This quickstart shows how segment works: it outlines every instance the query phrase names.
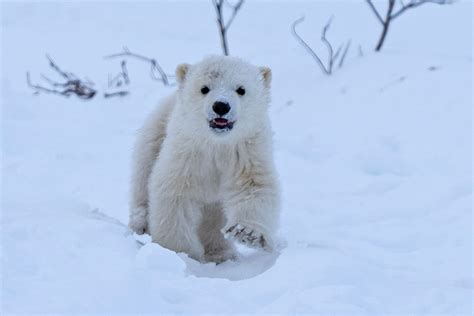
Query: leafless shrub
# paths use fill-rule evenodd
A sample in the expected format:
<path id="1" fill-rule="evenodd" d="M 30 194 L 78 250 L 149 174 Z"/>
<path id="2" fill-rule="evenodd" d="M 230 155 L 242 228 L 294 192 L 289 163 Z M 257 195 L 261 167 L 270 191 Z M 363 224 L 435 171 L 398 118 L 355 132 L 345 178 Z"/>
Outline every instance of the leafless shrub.
<path id="1" fill-rule="evenodd" d="M 218 28 L 219 28 L 219 32 L 221 40 L 221 43 L 224 55 L 229 56 L 229 51 L 227 39 L 227 32 L 231 25 L 236 15 L 240 9 L 244 2 L 244 0 L 238 0 L 235 4 L 231 4 L 228 0 L 213 0 L 213 5 L 216 11 Z M 231 8 L 231 14 L 229 19 L 226 23 L 224 20 L 224 4 Z"/>
<path id="2" fill-rule="evenodd" d="M 83 80 L 79 79 L 76 75 L 71 72 L 64 71 L 47 55 L 50 67 L 57 73 L 66 81 L 62 82 L 57 82 L 48 78 L 45 75 L 41 74 L 41 78 L 50 86 L 48 87 L 37 84 L 33 84 L 31 80 L 29 72 L 27 72 L 27 83 L 29 87 L 35 89 L 35 93 L 43 92 L 61 95 L 67 97 L 74 95 L 80 98 L 85 100 L 93 98 L 97 92 L 93 87 L 94 83 L 89 80 Z"/>
<path id="3" fill-rule="evenodd" d="M 366 0 L 367 3 L 379 22 L 382 24 L 382 32 L 375 49 L 376 51 L 380 51 L 383 45 L 387 35 L 390 26 L 392 21 L 407 11 L 407 10 L 415 8 L 428 3 L 436 4 L 441 5 L 447 4 L 451 4 L 454 0 L 410 0 L 407 4 L 402 0 L 388 0 L 387 8 L 383 18 L 371 0 Z"/>
<path id="4" fill-rule="evenodd" d="M 86 78 L 85 80 L 80 79 L 73 73 L 64 71 L 48 56 L 49 65 L 66 81 L 62 82 L 57 82 L 41 74 L 41 78 L 47 85 L 33 83 L 29 71 L 26 75 L 27 83 L 30 88 L 34 89 L 36 94 L 42 92 L 60 95 L 67 97 L 71 95 L 75 95 L 80 98 L 86 100 L 91 99 L 96 96 L 98 91 L 93 88 L 94 83 Z M 109 74 L 108 79 L 108 89 L 103 94 L 104 98 L 118 97 L 122 97 L 130 94 L 127 88 L 131 82 L 127 67 L 127 60 L 123 59 L 120 64 L 120 72 L 113 76 Z M 162 68 L 155 59 L 133 53 L 125 46 L 123 52 L 106 56 L 104 58 L 116 58 L 121 57 L 125 58 L 130 57 L 150 63 L 150 75 L 153 79 L 161 82 L 166 86 L 175 85 L 169 79 L 175 75 L 166 74 Z"/>
<path id="5" fill-rule="evenodd" d="M 112 77 L 109 73 L 108 80 L 108 89 L 120 89 L 115 91 L 109 91 L 104 93 L 104 97 L 107 98 L 119 96 L 121 97 L 129 94 L 128 90 L 123 89 L 130 84 L 130 79 L 128 74 L 128 70 L 126 64 L 126 60 L 121 60 L 121 70 L 118 74 Z"/>
<path id="6" fill-rule="evenodd" d="M 150 74 L 151 78 L 155 80 L 160 81 L 166 86 L 173 85 L 169 78 L 174 76 L 167 74 L 156 60 L 156 59 L 133 53 L 126 47 L 123 47 L 123 52 L 106 56 L 103 58 L 129 57 L 133 58 L 150 63 Z"/>
<path id="7" fill-rule="evenodd" d="M 108 82 L 108 86 L 109 88 L 116 87 L 120 87 L 124 85 L 128 85 L 130 84 L 130 80 L 127 69 L 125 60 L 122 60 L 121 65 L 121 70 L 116 76 L 112 77 L 109 74 Z"/>
<path id="8" fill-rule="evenodd" d="M 347 54 L 351 44 L 351 40 L 346 41 L 344 44 L 339 45 L 335 52 L 331 42 L 327 38 L 326 34 L 332 22 L 333 18 L 332 16 L 323 28 L 321 35 L 321 40 L 327 48 L 328 52 L 328 59 L 326 63 L 323 62 L 319 56 L 309 45 L 296 31 L 296 26 L 304 21 L 304 17 L 302 17 L 293 22 L 292 27 L 292 33 L 299 42 L 308 52 L 318 64 L 325 75 L 332 75 L 334 66 L 336 63 L 338 68 L 342 67 Z"/>

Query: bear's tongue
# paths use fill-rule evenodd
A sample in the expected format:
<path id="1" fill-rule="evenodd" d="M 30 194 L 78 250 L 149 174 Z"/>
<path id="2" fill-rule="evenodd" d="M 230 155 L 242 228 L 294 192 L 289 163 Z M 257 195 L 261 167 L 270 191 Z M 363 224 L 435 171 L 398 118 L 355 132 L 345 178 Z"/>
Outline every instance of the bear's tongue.
<path id="1" fill-rule="evenodd" d="M 223 118 L 215 118 L 214 121 L 215 124 L 219 126 L 226 126 L 228 124 L 228 120 Z"/>

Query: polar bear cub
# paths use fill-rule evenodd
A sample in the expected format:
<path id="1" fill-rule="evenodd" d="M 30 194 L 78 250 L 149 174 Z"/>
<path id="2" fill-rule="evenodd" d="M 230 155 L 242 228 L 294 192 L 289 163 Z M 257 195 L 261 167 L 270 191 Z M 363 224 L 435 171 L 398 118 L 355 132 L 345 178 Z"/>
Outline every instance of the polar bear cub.
<path id="1" fill-rule="evenodd" d="M 248 246 L 270 250 L 274 247 L 274 237 L 279 221 L 279 192 L 272 150 L 272 134 L 268 111 L 270 100 L 271 70 L 265 67 L 257 67 L 235 57 L 211 56 L 194 65 L 182 64 L 177 67 L 176 76 L 179 86 L 176 92 L 167 98 L 148 119 L 139 134 L 134 151 L 129 227 L 138 234 L 148 232 L 154 242 L 174 251 L 187 253 L 191 257 L 202 262 L 220 262 L 236 258 L 233 240 Z"/>

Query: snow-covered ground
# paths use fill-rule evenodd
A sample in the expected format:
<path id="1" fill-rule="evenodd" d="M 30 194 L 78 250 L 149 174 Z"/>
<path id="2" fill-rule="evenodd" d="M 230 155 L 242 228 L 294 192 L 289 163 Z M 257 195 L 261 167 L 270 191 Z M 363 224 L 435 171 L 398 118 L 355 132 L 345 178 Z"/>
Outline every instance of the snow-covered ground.
<path id="1" fill-rule="evenodd" d="M 136 52 L 155 57 L 170 74 L 180 62 L 195 62 L 210 53 L 221 53 L 211 1 L 2 3 L 2 39 L 1 104 L 2 162 L 1 291 L 2 313 L 244 313 L 405 314 L 437 313 L 472 314 L 473 289 L 472 262 L 472 3 L 462 0 L 451 6 L 426 5 L 395 20 L 382 53 L 371 52 L 381 28 L 364 1 L 328 1 L 245 2 L 229 33 L 231 53 L 273 69 L 273 102 L 271 112 L 275 133 L 276 159 L 283 189 L 283 206 L 281 226 L 282 249 L 278 255 L 246 251 L 241 261 L 221 264 L 201 264 L 150 243 L 142 246 L 126 230 L 130 152 L 135 132 L 159 99 L 174 90 L 149 80 L 147 66 L 130 60 L 131 94 L 126 98 L 82 100 L 42 94 L 36 97 L 26 85 L 25 72 L 30 70 L 33 81 L 40 81 L 40 72 L 53 77 L 43 54 L 49 53 L 61 67 L 94 80 L 99 88 L 106 88 L 107 74 L 119 71 L 119 60 L 104 60 L 102 56 L 120 51 L 123 44 Z M 331 14 L 336 14 L 328 36 L 337 43 L 352 37 L 353 47 L 343 68 L 329 78 L 323 76 L 312 59 L 291 36 L 290 23 L 303 14 L 307 17 L 298 30 L 318 51 L 324 52 L 318 33 Z M 361 45 L 364 55 L 359 57 L 357 46 Z"/>

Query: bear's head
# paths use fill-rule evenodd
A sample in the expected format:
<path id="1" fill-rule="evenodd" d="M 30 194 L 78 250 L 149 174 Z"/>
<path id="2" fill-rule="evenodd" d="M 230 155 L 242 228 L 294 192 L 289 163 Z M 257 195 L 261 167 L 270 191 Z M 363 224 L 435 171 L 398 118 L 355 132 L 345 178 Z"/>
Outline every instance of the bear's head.
<path id="1" fill-rule="evenodd" d="M 178 108 L 180 117 L 191 133 L 209 133 L 213 139 L 232 139 L 249 136 L 268 124 L 268 115 L 267 111 L 270 100 L 271 69 L 264 67 L 254 66 L 236 57 L 220 56 L 211 56 L 194 65 L 184 64 L 179 65 L 176 70 L 176 77 L 179 84 L 178 97 Z"/>

